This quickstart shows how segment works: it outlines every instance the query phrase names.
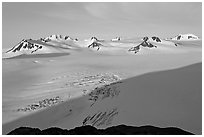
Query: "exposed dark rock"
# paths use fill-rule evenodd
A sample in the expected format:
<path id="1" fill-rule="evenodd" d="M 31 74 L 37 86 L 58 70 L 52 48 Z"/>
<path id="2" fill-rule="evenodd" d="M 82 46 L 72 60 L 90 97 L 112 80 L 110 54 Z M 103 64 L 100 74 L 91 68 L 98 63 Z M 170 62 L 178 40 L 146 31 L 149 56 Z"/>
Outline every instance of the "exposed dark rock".
<path id="1" fill-rule="evenodd" d="M 65 130 L 55 127 L 50 128 L 43 130 L 41 130 L 37 128 L 23 127 L 18 128 L 7 134 L 9 135 L 194 135 L 191 133 L 178 128 L 174 127 L 161 128 L 152 126 L 144 126 L 138 127 L 122 125 L 115 126 L 104 129 L 98 129 L 92 126 L 88 125 L 86 126 L 76 127 L 76 128 L 68 130 L 64 129 Z"/>
<path id="2" fill-rule="evenodd" d="M 177 40 L 180 40 L 181 36 L 180 34 L 177 38 Z"/>
<path id="3" fill-rule="evenodd" d="M 139 52 L 140 48 L 140 45 L 133 47 L 128 50 L 129 51 L 135 51 L 135 53 Z"/>
<path id="4" fill-rule="evenodd" d="M 93 115 L 90 115 L 84 119 L 83 124 L 83 126 L 88 125 L 96 126 L 97 127 L 102 125 L 106 125 L 106 126 L 110 125 L 114 117 L 119 113 L 117 108 L 113 108 L 113 109 L 108 111 L 102 112 L 100 111 Z"/>
<path id="5" fill-rule="evenodd" d="M 69 38 L 69 36 L 65 36 L 64 40 L 65 38 L 65 40 Z"/>
<path id="6" fill-rule="evenodd" d="M 161 42 L 160 38 L 159 38 L 155 36 L 154 36 L 151 38 L 157 42 Z"/>
<path id="7" fill-rule="evenodd" d="M 42 134 L 42 131 L 40 129 L 36 128 L 25 127 L 22 127 L 18 128 L 14 130 L 7 134 L 10 135 L 38 135 Z"/>
<path id="8" fill-rule="evenodd" d="M 42 131 L 44 135 L 66 135 L 68 131 L 69 130 L 64 129 L 66 130 L 64 130 L 60 128 L 52 127 L 47 129 L 46 129 Z"/>
<path id="9" fill-rule="evenodd" d="M 106 98 L 110 98 L 108 97 L 112 98 L 119 95 L 120 94 L 120 90 L 117 88 L 116 83 L 121 83 L 121 81 L 117 82 L 113 82 L 115 83 L 105 85 L 101 87 L 97 87 L 90 92 L 92 93 L 89 93 L 89 99 L 92 103 L 91 107 L 93 105 L 94 105 L 95 102 L 99 100 L 102 100 Z"/>
<path id="10" fill-rule="evenodd" d="M 188 39 L 192 39 L 193 37 L 192 36 L 188 36 Z"/>
<path id="11" fill-rule="evenodd" d="M 103 45 L 97 42 L 94 42 L 88 46 L 88 48 L 93 47 L 91 48 L 98 47 L 97 50 L 99 50 L 101 48 L 99 47 Z"/>
<path id="12" fill-rule="evenodd" d="M 26 42 L 25 46 L 23 46 L 24 49 L 27 48 L 28 44 Z"/>
<path id="13" fill-rule="evenodd" d="M 154 36 L 151 38 L 154 40 L 157 38 Z"/>
<path id="14" fill-rule="evenodd" d="M 72 86 L 76 87 L 87 86 L 95 85 L 96 86 L 108 84 L 119 81 L 120 80 L 122 79 L 120 78 L 116 75 L 106 74 L 98 74 L 96 75 L 92 75 L 83 77 L 82 79 L 71 82 L 66 83 L 65 85 L 68 86 Z"/>
<path id="15" fill-rule="evenodd" d="M 57 104 L 61 102 L 64 102 L 59 98 L 61 97 L 57 96 L 56 97 L 48 99 L 46 99 L 42 100 L 37 103 L 35 103 L 28 105 L 25 107 L 17 109 L 17 111 L 21 111 L 25 112 L 29 111 L 33 111 L 47 107 L 49 107 Z"/>
<path id="16" fill-rule="evenodd" d="M 140 48 L 140 46 L 151 48 L 155 47 L 156 48 L 158 47 L 152 44 L 148 41 L 149 38 L 148 37 L 144 37 L 143 40 L 143 42 L 138 45 L 133 47 L 128 50 L 129 51 L 134 51 L 135 53 L 139 52 Z M 156 39 L 156 38 L 155 37 L 155 39 Z"/>
<path id="17" fill-rule="evenodd" d="M 147 41 L 149 39 L 146 35 L 143 39 L 143 41 Z"/>
<path id="18" fill-rule="evenodd" d="M 28 50 L 32 53 L 36 52 L 37 50 L 42 49 L 42 46 L 41 46 L 30 41 L 31 40 L 33 39 L 25 39 L 27 40 L 24 39 L 15 46 L 11 49 L 6 52 L 7 53 L 11 51 L 14 52 L 21 51 L 22 47 L 24 50 Z M 41 39 L 42 41 L 42 38 Z"/>
<path id="19" fill-rule="evenodd" d="M 23 45 L 24 42 L 20 43 L 20 44 L 17 48 L 12 51 L 14 52 L 19 51 Z"/>
<path id="20" fill-rule="evenodd" d="M 99 40 L 95 37 L 92 37 L 91 40 L 94 39 L 97 41 Z"/>

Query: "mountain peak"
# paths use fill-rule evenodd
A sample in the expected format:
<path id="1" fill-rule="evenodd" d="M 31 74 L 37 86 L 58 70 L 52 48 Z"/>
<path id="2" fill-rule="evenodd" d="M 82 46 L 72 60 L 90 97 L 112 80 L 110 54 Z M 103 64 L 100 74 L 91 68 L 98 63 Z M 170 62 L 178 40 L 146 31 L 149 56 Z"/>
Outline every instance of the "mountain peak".
<path id="1" fill-rule="evenodd" d="M 179 34 L 175 37 L 171 39 L 173 40 L 199 40 L 199 37 L 193 34 L 188 33 L 186 34 Z"/>
<path id="2" fill-rule="evenodd" d="M 58 34 L 54 34 L 52 35 L 51 35 L 45 38 L 41 38 L 42 43 L 43 42 L 56 41 L 60 41 L 71 40 L 75 40 L 69 36 L 66 35 L 64 36 Z"/>

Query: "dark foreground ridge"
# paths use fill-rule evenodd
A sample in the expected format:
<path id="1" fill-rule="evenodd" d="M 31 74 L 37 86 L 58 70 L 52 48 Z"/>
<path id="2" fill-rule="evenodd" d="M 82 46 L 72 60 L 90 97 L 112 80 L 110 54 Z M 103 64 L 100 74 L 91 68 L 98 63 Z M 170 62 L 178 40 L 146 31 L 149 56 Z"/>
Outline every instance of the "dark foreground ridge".
<path id="1" fill-rule="evenodd" d="M 98 129 L 92 126 L 87 125 L 87 126 L 76 127 L 76 128 L 68 130 L 55 127 L 50 128 L 43 130 L 37 129 L 39 128 L 21 127 L 16 129 L 7 134 L 10 135 L 194 135 L 191 133 L 178 128 L 172 127 L 162 128 L 151 126 L 144 126 L 138 127 L 122 125 L 115 126 L 104 129 Z"/>

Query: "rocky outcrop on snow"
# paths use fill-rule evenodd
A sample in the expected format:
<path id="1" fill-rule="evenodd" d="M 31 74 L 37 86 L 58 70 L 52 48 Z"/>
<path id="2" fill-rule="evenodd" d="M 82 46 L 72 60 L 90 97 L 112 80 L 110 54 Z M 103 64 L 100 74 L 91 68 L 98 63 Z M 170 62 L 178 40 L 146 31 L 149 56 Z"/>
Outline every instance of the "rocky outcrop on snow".
<path id="1" fill-rule="evenodd" d="M 43 45 L 35 43 L 32 42 L 32 39 L 24 39 L 15 46 L 9 50 L 5 52 L 8 53 L 13 52 L 14 53 L 19 51 L 24 52 L 22 51 L 27 52 L 34 53 L 35 52 L 42 49 L 43 47 Z"/>
<path id="2" fill-rule="evenodd" d="M 63 102 L 63 101 L 59 96 L 55 96 L 57 97 L 44 99 L 38 102 L 39 103 L 35 103 L 25 106 L 27 107 L 23 107 L 16 110 L 19 112 L 29 112 L 37 110 L 48 107 L 50 107 L 59 103 Z"/>
<path id="3" fill-rule="evenodd" d="M 96 86 L 108 84 L 116 82 L 122 79 L 119 76 L 111 74 L 97 74 L 95 75 L 86 76 L 81 79 L 71 82 L 66 83 L 66 86 L 83 87 L 81 86 Z"/>
<path id="4" fill-rule="evenodd" d="M 96 47 L 98 52 L 98 50 L 99 50 L 101 46 L 103 46 L 100 40 L 99 40 L 95 37 L 91 37 L 91 39 L 87 40 L 86 39 L 87 45 L 87 47 L 90 48 L 95 48 Z"/>
<path id="5" fill-rule="evenodd" d="M 150 42 L 148 37 L 144 37 L 143 40 L 143 42 L 138 45 L 133 47 L 128 50 L 129 51 L 134 51 L 135 53 L 139 52 L 139 51 L 142 45 L 142 47 L 152 48 L 156 48 L 158 47 L 154 45 Z M 155 39 L 156 41 L 156 38 Z"/>
<path id="6" fill-rule="evenodd" d="M 41 41 L 45 42 L 54 41 L 60 41 L 73 40 L 74 42 L 74 39 L 69 36 L 55 35 L 50 35 L 50 36 L 45 38 L 41 38 Z"/>
<path id="7" fill-rule="evenodd" d="M 160 38 L 155 36 L 154 36 L 150 38 L 152 39 L 152 40 L 156 42 L 162 42 Z"/>
<path id="8" fill-rule="evenodd" d="M 113 98 L 119 95 L 120 94 L 120 90 L 118 88 L 117 83 L 123 83 L 120 81 L 116 82 L 114 82 L 110 84 L 105 85 L 101 87 L 97 87 L 93 89 L 89 95 L 89 102 L 90 100 L 92 104 L 90 105 L 92 106 L 98 101 L 102 100 L 106 98 Z"/>
<path id="9" fill-rule="evenodd" d="M 165 40 L 160 38 L 156 36 L 152 36 L 154 37 L 145 37 L 141 40 L 144 40 L 138 45 L 133 47 L 128 50 L 129 51 L 137 53 L 143 48 L 151 49 L 153 48 L 157 48 L 169 46 L 174 46 L 172 47 L 177 46 L 179 45 L 175 43 L 174 42 Z"/>
<path id="10" fill-rule="evenodd" d="M 50 36 L 45 38 L 41 38 L 37 40 L 28 39 L 24 39 L 21 41 L 15 46 L 7 51 L 3 53 L 3 58 L 10 58 L 22 55 L 40 54 L 51 53 L 63 53 L 68 51 L 63 49 L 79 49 L 79 46 L 78 48 L 77 43 L 78 39 L 72 39 L 72 38 L 68 36 L 56 35 L 52 35 Z"/>
<path id="11" fill-rule="evenodd" d="M 180 34 L 175 37 L 170 39 L 175 40 L 199 40 L 199 37 L 193 34 Z"/>
<path id="12" fill-rule="evenodd" d="M 15 46 L 7 51 L 3 53 L 2 52 L 2 57 L 5 58 L 11 58 L 23 55 L 30 55 L 37 54 L 52 53 L 52 50 L 48 47 L 42 42 L 36 40 L 28 39 L 24 39 L 21 41 Z"/>
<path id="13" fill-rule="evenodd" d="M 84 120 L 83 122 L 83 126 L 87 125 L 91 125 L 97 127 L 101 126 L 102 125 L 106 125 L 106 126 L 110 125 L 114 117 L 119 113 L 117 108 L 113 108 L 112 110 L 106 111 L 105 112 L 101 111 L 98 112 L 92 115 L 87 116 Z"/>
<path id="14" fill-rule="evenodd" d="M 121 125 L 109 127 L 105 129 L 98 129 L 92 126 L 88 125 L 85 126 L 77 127 L 73 129 L 68 130 L 55 127 L 52 127 L 47 129 L 41 130 L 37 128 L 25 127 L 20 127 L 7 134 L 10 135 L 193 135 L 193 134 L 187 131 L 185 131 L 179 128 L 174 127 L 170 127 L 162 128 L 149 125 L 145 126 L 141 126 L 139 127 L 133 126 Z"/>
<path id="15" fill-rule="evenodd" d="M 100 48 L 100 46 L 104 46 L 100 43 L 98 42 L 93 42 L 92 44 L 88 45 L 88 48 L 93 48 L 97 47 L 97 50 L 101 49 Z"/>
<path id="16" fill-rule="evenodd" d="M 91 37 L 91 40 L 95 42 L 96 41 L 100 41 L 95 37 Z"/>

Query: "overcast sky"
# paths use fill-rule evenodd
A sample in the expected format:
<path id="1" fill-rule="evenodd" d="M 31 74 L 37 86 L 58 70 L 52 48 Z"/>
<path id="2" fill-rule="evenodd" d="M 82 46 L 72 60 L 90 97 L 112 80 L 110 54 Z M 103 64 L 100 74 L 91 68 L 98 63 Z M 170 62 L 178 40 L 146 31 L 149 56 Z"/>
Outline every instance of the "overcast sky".
<path id="1" fill-rule="evenodd" d="M 132 3 L 119 2 L 109 3 L 73 3 L 69 2 L 65 3 L 19 3 L 3 3 L 2 5 L 2 14 L 3 48 L 12 47 L 24 38 L 28 38 L 37 39 L 41 37 L 46 37 L 52 34 L 57 34 L 68 35 L 74 38 L 82 38 L 80 39 L 88 38 L 92 36 L 96 36 L 100 39 L 109 39 L 118 36 L 126 37 L 149 36 L 156 35 L 164 38 L 174 36 L 180 33 L 192 33 L 198 36 L 202 36 L 202 3 L 156 3 L 140 3 L 136 2 Z"/>

